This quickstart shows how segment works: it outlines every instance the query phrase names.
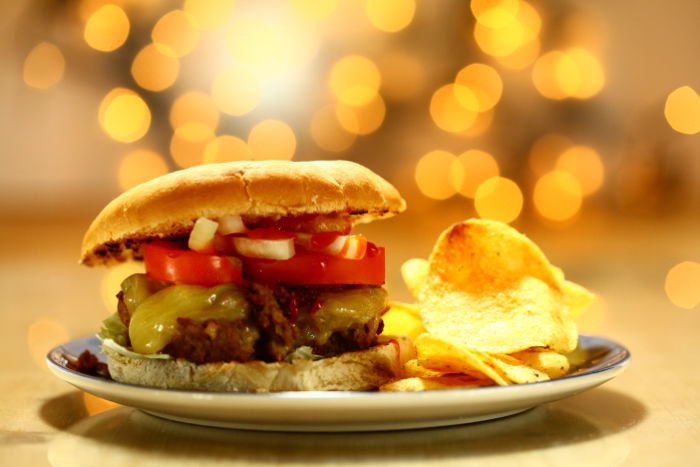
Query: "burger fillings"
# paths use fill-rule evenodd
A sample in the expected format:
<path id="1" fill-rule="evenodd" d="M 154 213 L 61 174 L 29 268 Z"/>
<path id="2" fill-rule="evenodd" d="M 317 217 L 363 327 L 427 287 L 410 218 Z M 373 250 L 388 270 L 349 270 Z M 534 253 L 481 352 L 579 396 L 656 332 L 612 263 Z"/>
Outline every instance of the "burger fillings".
<path id="1" fill-rule="evenodd" d="M 142 366 L 146 357 L 161 357 L 211 370 L 213 366 L 267 363 L 277 369 L 277 377 L 297 360 L 334 360 L 346 354 L 371 354 L 377 346 L 387 299 L 383 285 L 385 250 L 350 232 L 353 224 L 387 216 L 403 210 L 403 201 L 389 184 L 361 166 L 344 162 L 318 163 L 257 163 L 236 163 L 186 171 L 157 180 L 105 208 L 85 237 L 83 263 L 110 262 L 130 255 L 144 260 L 147 273 L 130 276 L 122 283 L 117 314 L 105 322 L 102 334 L 109 356 L 117 359 L 132 358 L 127 367 Z M 288 186 L 284 196 L 269 197 L 270 189 L 259 191 L 270 178 Z M 188 206 L 184 196 L 193 193 L 206 184 L 210 196 L 200 196 L 200 206 Z M 173 199 L 183 200 L 178 218 L 152 206 L 172 203 Z M 295 190 L 317 189 L 307 203 L 292 204 Z M 115 238 L 101 242 L 99 228 L 117 219 L 123 222 L 109 232 Z M 236 198 L 237 193 L 220 188 L 242 180 L 247 203 Z M 211 206 L 227 196 L 235 212 L 215 213 Z M 255 386 L 257 382 L 240 390 L 281 390 Z M 165 228 L 153 211 L 170 218 Z M 293 382 L 288 389 L 317 389 Z M 181 387 L 201 387 L 188 380 Z M 370 368 L 378 364 L 362 357 Z M 196 220 L 182 221 L 197 212 Z M 383 364 L 384 378 L 391 376 Z"/>

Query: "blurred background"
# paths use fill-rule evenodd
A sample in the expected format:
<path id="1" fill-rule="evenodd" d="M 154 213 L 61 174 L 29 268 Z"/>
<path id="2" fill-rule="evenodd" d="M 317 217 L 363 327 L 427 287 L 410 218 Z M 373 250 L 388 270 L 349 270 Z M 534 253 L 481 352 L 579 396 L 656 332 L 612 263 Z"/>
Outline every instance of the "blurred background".
<path id="1" fill-rule="evenodd" d="M 411 256 L 427 257 L 438 234 L 451 223 L 471 217 L 499 219 L 530 235 L 571 278 L 590 287 L 602 297 L 581 329 L 604 334 L 611 314 L 627 321 L 635 313 L 610 294 L 627 287 L 650 292 L 658 304 L 672 310 L 694 308 L 700 299 L 700 251 L 696 243 L 700 202 L 700 36 L 700 3 L 694 0 L 615 2 L 599 0 L 184 0 L 35 0 L 3 3 L 0 7 L 0 134 L 3 144 L 0 178 L 0 252 L 5 263 L 1 293 L 24 305 L 13 312 L 28 330 L 30 350 L 41 360 L 46 342 L 94 332 L 99 320 L 113 311 L 113 293 L 128 269 L 90 270 L 76 266 L 83 231 L 104 204 L 124 190 L 150 178 L 193 165 L 243 159 L 350 159 L 367 165 L 397 186 L 409 204 L 405 215 L 363 227 L 377 242 L 390 247 L 388 286 L 396 299 L 411 300 L 397 270 Z M 38 293 L 33 272 L 38 266 L 53 281 Z"/>

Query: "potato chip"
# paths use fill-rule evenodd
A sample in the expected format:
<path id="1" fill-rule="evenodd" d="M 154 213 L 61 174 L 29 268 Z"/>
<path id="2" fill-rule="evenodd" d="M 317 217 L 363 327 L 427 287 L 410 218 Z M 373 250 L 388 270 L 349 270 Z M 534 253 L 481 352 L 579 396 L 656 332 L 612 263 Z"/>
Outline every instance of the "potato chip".
<path id="1" fill-rule="evenodd" d="M 423 382 L 423 379 L 419 377 L 413 377 L 391 381 L 379 387 L 379 391 L 404 392 L 417 392 L 427 390 Z"/>
<path id="2" fill-rule="evenodd" d="M 404 372 L 403 377 L 407 378 L 412 377 L 420 377 L 425 378 L 442 376 L 447 373 L 428 369 L 420 365 L 419 361 L 417 359 L 413 359 L 406 362 L 403 368 Z"/>
<path id="3" fill-rule="evenodd" d="M 402 277 L 409 290 L 414 297 L 418 298 L 421 290 L 427 281 L 429 265 L 427 260 L 420 258 L 412 258 L 403 263 L 401 270 Z"/>
<path id="4" fill-rule="evenodd" d="M 420 366 L 435 371 L 443 373 L 462 373 L 478 379 L 486 379 L 494 381 L 497 385 L 508 385 L 509 381 L 502 376 L 493 366 L 492 359 L 488 354 L 461 346 L 444 338 L 425 333 L 418 337 L 415 342 L 416 349 Z"/>
<path id="5" fill-rule="evenodd" d="M 570 363 L 567 357 L 563 355 L 548 349 L 537 348 L 534 348 L 515 353 L 510 356 L 520 361 L 524 364 L 546 374 L 551 378 L 555 378 L 563 376 L 570 370 Z"/>
<path id="6" fill-rule="evenodd" d="M 397 380 L 387 383 L 379 388 L 380 391 L 391 391 L 410 392 L 430 390 L 444 390 L 464 388 L 473 388 L 493 385 L 493 382 L 486 380 L 480 380 L 464 375 L 445 375 L 434 377 L 413 377 Z"/>
<path id="7" fill-rule="evenodd" d="M 419 302 L 426 331 L 449 342 L 462 351 L 508 354 L 534 347 L 545 347 L 564 353 L 575 349 L 578 338 L 576 327 L 569 314 L 568 301 L 562 286 L 563 274 L 551 265 L 538 247 L 526 237 L 508 225 L 495 221 L 474 219 L 453 225 L 441 234 L 430 256 L 427 281 L 419 294 Z"/>
<path id="8" fill-rule="evenodd" d="M 563 280 L 561 284 L 570 313 L 571 318 L 576 318 L 595 300 L 595 296 L 583 287 L 577 284 L 567 280 Z"/>
<path id="9" fill-rule="evenodd" d="M 573 318 L 577 317 L 582 312 L 595 300 L 595 296 L 583 287 L 573 282 L 566 280 L 564 273 L 560 268 L 550 265 L 550 266 L 555 277 L 558 281 L 563 293 L 564 293 L 566 302 L 569 309 L 570 315 Z"/>
<path id="10" fill-rule="evenodd" d="M 382 317 L 384 324 L 382 335 L 403 335 L 408 336 L 414 339 L 419 335 L 424 332 L 422 321 L 418 307 L 414 305 L 394 302 L 389 304 L 389 308 Z"/>
<path id="11" fill-rule="evenodd" d="M 391 310 L 404 312 L 413 317 L 418 319 L 422 319 L 421 318 L 420 310 L 418 306 L 419 305 L 400 302 L 394 302 L 389 302 L 389 309 L 386 311 L 393 311 Z"/>
<path id="12" fill-rule="evenodd" d="M 526 365 L 522 362 L 507 355 L 491 355 L 492 359 L 490 361 L 496 371 L 505 379 L 512 383 L 518 384 L 549 380 L 550 378 L 547 374 L 539 370 Z"/>

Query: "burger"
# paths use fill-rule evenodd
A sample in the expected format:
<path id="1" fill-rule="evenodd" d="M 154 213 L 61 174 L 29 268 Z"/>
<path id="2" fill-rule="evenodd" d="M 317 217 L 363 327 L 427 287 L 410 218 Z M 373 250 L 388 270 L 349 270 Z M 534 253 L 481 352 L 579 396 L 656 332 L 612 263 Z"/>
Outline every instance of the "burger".
<path id="1" fill-rule="evenodd" d="M 83 239 L 81 263 L 88 266 L 108 265 L 131 260 L 143 261 L 145 272 L 126 277 L 121 284 L 116 312 L 104 321 L 99 335 L 111 378 L 117 381 L 151 387 L 236 392 L 315 390 L 369 390 L 382 385 L 400 372 L 402 344 L 399 340 L 382 338 L 382 315 L 388 306 L 385 283 L 385 249 L 351 230 L 354 225 L 392 216 L 405 209 L 405 202 L 393 186 L 366 167 L 347 161 L 247 161 L 199 166 L 171 173 L 130 189 L 109 203 L 91 224 Z"/>

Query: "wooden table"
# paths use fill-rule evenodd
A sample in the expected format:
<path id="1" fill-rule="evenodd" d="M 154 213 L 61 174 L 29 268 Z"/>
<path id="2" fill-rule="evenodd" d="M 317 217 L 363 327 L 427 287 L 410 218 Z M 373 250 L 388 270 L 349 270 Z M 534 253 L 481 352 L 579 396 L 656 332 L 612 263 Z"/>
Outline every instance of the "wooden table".
<path id="1" fill-rule="evenodd" d="M 594 311 L 583 324 L 583 331 L 601 334 L 628 346 L 634 359 L 625 373 L 600 388 L 505 419 L 455 427 L 394 432 L 317 434 L 251 432 L 200 427 L 161 420 L 128 407 L 121 407 L 79 391 L 48 373 L 43 358 L 48 349 L 67 340 L 92 334 L 109 311 L 102 302 L 100 288 L 105 271 L 78 267 L 76 259 L 85 222 L 58 222 L 40 225 L 6 221 L 0 228 L 0 296 L 3 300 L 0 345 L 2 353 L 0 424 L 0 465 L 106 466 L 167 465 L 408 465 L 565 465 L 700 465 L 700 311 L 675 308 L 666 297 L 663 285 L 667 269 L 683 260 L 700 260 L 700 226 L 681 220 L 674 222 L 598 223 L 573 232 L 536 231 L 532 235 L 557 265 L 601 295 L 605 306 Z M 420 241 L 396 234 L 414 226 L 391 223 L 372 232 L 379 241 L 397 248 L 390 261 L 389 291 L 397 298 L 408 299 L 395 270 L 413 252 L 428 252 L 437 226 L 416 231 Z"/>

